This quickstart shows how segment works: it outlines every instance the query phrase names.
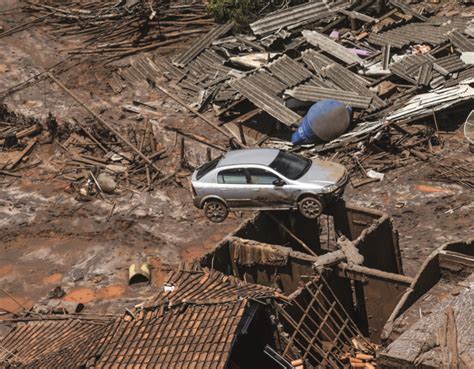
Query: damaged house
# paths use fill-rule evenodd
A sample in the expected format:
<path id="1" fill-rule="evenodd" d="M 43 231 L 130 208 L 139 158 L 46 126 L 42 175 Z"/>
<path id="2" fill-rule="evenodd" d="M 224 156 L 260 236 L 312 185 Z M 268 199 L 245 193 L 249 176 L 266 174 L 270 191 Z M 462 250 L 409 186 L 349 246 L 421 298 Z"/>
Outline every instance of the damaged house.
<path id="1" fill-rule="evenodd" d="M 271 2 L 245 28 L 232 19 L 216 22 L 206 1 L 27 1 L 17 8 L 0 9 L 0 20 L 20 15 L 23 22 L 0 22 L 0 42 L 5 51 L 0 57 L 0 82 L 13 81 L 0 90 L 0 266 L 0 368 L 209 368 L 223 369 L 402 368 L 469 368 L 474 358 L 473 332 L 474 246 L 471 239 L 474 178 L 471 129 L 474 92 L 474 8 L 458 1 L 437 2 L 316 0 Z M 252 209 L 253 213 L 235 211 L 222 224 L 210 224 L 192 204 L 191 175 L 195 169 L 232 149 L 269 147 L 343 164 L 349 173 L 346 194 L 326 208 L 318 219 L 308 219 L 296 211 Z M 341 103 L 350 115 L 346 125 L 333 117 L 315 131 L 310 142 L 294 142 L 293 136 L 305 123 L 314 104 L 330 99 Z M 145 264 L 146 278 L 130 284 L 130 263 L 136 269 Z M 25 67 L 16 74 L 20 44 Z M 40 47 L 54 41 L 54 50 L 44 55 Z"/>

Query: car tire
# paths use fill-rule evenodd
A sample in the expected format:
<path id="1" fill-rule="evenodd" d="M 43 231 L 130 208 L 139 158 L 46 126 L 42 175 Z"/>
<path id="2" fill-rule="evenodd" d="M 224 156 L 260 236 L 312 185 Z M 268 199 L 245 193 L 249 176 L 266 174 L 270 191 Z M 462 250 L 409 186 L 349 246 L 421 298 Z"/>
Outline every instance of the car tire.
<path id="1" fill-rule="evenodd" d="M 314 196 L 305 196 L 300 200 L 298 204 L 298 208 L 301 214 L 305 217 L 309 219 L 318 219 L 323 212 L 324 208 L 323 204 L 321 200 Z"/>
<path id="2" fill-rule="evenodd" d="M 214 223 L 220 223 L 224 221 L 227 217 L 228 215 L 228 210 L 226 206 L 222 201 L 216 200 L 209 200 L 205 202 L 204 208 L 204 212 L 208 220 L 209 220 Z"/>

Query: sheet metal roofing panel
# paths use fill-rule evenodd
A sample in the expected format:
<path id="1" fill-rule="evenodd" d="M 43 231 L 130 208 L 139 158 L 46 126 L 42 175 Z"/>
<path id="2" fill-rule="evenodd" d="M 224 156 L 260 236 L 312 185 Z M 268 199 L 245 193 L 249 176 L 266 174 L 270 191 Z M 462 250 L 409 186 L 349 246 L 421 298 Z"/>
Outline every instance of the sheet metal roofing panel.
<path id="1" fill-rule="evenodd" d="M 302 55 L 303 60 L 308 68 L 319 74 L 323 68 L 334 63 L 334 61 L 320 52 L 318 52 L 312 49 L 308 49 L 303 52 Z"/>
<path id="2" fill-rule="evenodd" d="M 274 76 L 286 85 L 286 87 L 293 87 L 308 79 L 312 78 L 314 75 L 301 64 L 288 57 L 289 56 L 285 55 L 274 61 L 265 67 L 270 70 L 273 76 Z"/>
<path id="3" fill-rule="evenodd" d="M 446 82 L 445 86 L 447 87 L 451 87 L 463 82 L 464 81 L 474 78 L 474 67 L 472 67 L 467 69 L 460 71 L 456 77 Z"/>
<path id="4" fill-rule="evenodd" d="M 233 28 L 234 24 L 233 21 L 225 24 L 216 26 L 212 29 L 205 35 L 201 37 L 189 48 L 173 60 L 173 64 L 179 67 L 185 67 L 189 63 L 196 57 L 207 47 L 215 40 L 224 35 L 228 32 Z"/>
<path id="5" fill-rule="evenodd" d="M 371 107 L 371 111 L 376 110 L 382 108 L 386 106 L 385 102 L 378 97 L 375 93 L 369 90 L 366 86 L 367 82 L 357 75 L 348 70 L 340 65 L 335 63 L 328 66 L 323 69 L 324 76 L 332 81 L 336 85 L 343 90 L 348 91 L 356 92 L 363 96 L 372 97 Z"/>
<path id="6" fill-rule="evenodd" d="M 434 111 L 439 111 L 465 100 L 470 100 L 474 99 L 474 89 L 468 85 L 461 85 L 453 87 L 446 88 L 423 94 L 416 95 L 405 104 L 406 105 L 386 118 L 389 121 L 397 121 L 409 118 L 413 118 Z"/>
<path id="7" fill-rule="evenodd" d="M 443 68 L 450 73 L 456 72 L 466 68 L 467 66 L 461 59 L 459 55 L 455 54 L 454 54 L 436 59 L 435 63 Z"/>
<path id="8" fill-rule="evenodd" d="M 474 20 L 474 16 L 452 16 L 448 17 L 440 16 L 432 16 L 427 19 L 427 23 L 430 23 L 438 25 L 448 25 L 453 28 L 455 28 L 459 30 L 464 30 L 469 24 L 471 22 Z"/>
<path id="9" fill-rule="evenodd" d="M 437 45 L 447 40 L 448 38 L 448 32 L 452 30 L 452 27 L 446 26 L 438 26 L 430 24 L 420 23 L 410 23 L 379 34 L 372 33 L 368 36 L 367 41 L 375 45 L 384 46 L 389 44 L 394 48 L 402 48 L 407 45 L 415 43 L 427 43 L 433 45 Z"/>
<path id="10" fill-rule="evenodd" d="M 420 72 L 420 68 L 427 63 L 431 63 L 435 60 L 432 56 L 423 54 L 416 54 L 412 55 L 408 55 L 404 57 L 400 60 L 394 63 L 389 66 L 390 71 L 396 75 L 414 84 L 418 83 L 418 77 Z"/>
<path id="11" fill-rule="evenodd" d="M 344 8 L 348 6 L 350 2 L 341 0 L 333 1 L 316 0 L 282 10 L 271 13 L 259 20 L 250 24 L 250 26 L 254 34 L 259 35 L 268 34 L 289 26 L 294 27 L 300 26 L 334 14 L 336 10 Z"/>
<path id="12" fill-rule="evenodd" d="M 305 85 L 299 86 L 291 90 L 287 90 L 285 93 L 301 101 L 315 102 L 327 99 L 332 99 L 337 100 L 349 106 L 356 108 L 363 108 L 365 109 L 369 107 L 372 100 L 372 97 L 361 96 L 359 93 L 318 87 L 312 86 Z"/>
<path id="13" fill-rule="evenodd" d="M 229 74 L 233 69 L 228 67 L 224 66 L 225 59 L 221 57 L 216 53 L 212 50 L 206 49 L 197 57 L 187 65 L 187 69 L 193 73 L 195 77 L 199 80 L 207 75 L 213 78 L 221 77 Z"/>
<path id="14" fill-rule="evenodd" d="M 287 87 L 286 85 L 265 71 L 261 70 L 253 74 L 252 74 L 245 78 L 254 85 L 259 87 L 263 91 L 270 95 L 275 97 L 283 92 Z"/>
<path id="15" fill-rule="evenodd" d="M 421 66 L 420 67 L 418 71 L 417 82 L 420 85 L 424 86 L 428 86 L 433 77 L 433 64 L 430 62 L 426 62 L 428 63 L 425 63 Z"/>
<path id="16" fill-rule="evenodd" d="M 275 97 L 262 90 L 258 85 L 256 85 L 250 80 L 246 78 L 242 78 L 231 82 L 231 86 L 234 88 L 258 107 L 262 109 L 281 122 L 289 126 L 295 125 L 301 121 L 302 117 L 288 108 L 280 101 Z"/>
<path id="17" fill-rule="evenodd" d="M 153 62 L 157 69 L 164 75 L 168 73 L 172 75 L 174 79 L 178 79 L 182 78 L 183 74 L 183 70 L 173 65 L 168 59 L 164 58 L 159 58 L 161 59 L 158 59 Z"/>
<path id="18" fill-rule="evenodd" d="M 461 33 L 457 31 L 454 31 L 449 34 L 449 38 L 454 46 L 455 46 L 459 51 L 464 52 L 474 51 L 474 41 L 473 41 Z"/>
<path id="19" fill-rule="evenodd" d="M 309 43 L 316 47 L 318 47 L 336 58 L 348 64 L 352 64 L 356 63 L 360 65 L 364 65 L 364 60 L 350 51 L 350 50 L 334 41 L 325 35 L 319 33 L 315 31 L 304 30 L 302 34 Z"/>

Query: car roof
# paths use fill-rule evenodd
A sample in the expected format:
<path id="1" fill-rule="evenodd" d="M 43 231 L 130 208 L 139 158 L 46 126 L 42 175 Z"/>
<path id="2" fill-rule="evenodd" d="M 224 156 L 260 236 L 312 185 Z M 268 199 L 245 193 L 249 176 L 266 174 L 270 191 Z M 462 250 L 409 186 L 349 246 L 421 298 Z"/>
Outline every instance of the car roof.
<path id="1" fill-rule="evenodd" d="M 267 166 L 275 159 L 278 154 L 280 150 L 276 149 L 270 149 L 263 148 L 259 149 L 249 149 L 235 150 L 227 152 L 221 159 L 216 167 L 222 167 L 230 165 L 263 165 Z"/>

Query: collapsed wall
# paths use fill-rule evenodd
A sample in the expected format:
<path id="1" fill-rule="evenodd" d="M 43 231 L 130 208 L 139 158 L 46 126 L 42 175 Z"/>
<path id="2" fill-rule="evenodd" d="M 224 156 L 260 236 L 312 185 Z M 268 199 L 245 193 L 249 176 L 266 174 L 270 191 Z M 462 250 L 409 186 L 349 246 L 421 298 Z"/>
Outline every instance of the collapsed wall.
<path id="1" fill-rule="evenodd" d="M 220 242 L 212 252 L 204 256 L 199 262 L 201 266 L 215 269 L 248 282 L 277 288 L 287 295 L 296 298 L 299 293 L 304 293 L 306 284 L 317 283 L 323 277 L 333 295 L 328 297 L 328 301 L 337 301 L 359 330 L 373 341 L 379 342 L 383 326 L 412 280 L 403 274 L 397 234 L 389 217 L 380 212 L 355 206 L 341 202 L 332 214 L 333 233 L 340 236 L 336 245 L 323 245 L 320 239 L 320 228 L 317 222 L 305 220 L 300 222 L 299 215 L 286 212 L 268 214 L 263 212 L 245 223 L 237 230 Z M 311 317 L 316 321 L 323 321 L 318 317 Z"/>

